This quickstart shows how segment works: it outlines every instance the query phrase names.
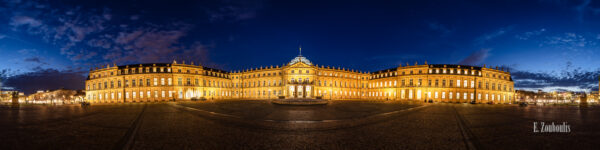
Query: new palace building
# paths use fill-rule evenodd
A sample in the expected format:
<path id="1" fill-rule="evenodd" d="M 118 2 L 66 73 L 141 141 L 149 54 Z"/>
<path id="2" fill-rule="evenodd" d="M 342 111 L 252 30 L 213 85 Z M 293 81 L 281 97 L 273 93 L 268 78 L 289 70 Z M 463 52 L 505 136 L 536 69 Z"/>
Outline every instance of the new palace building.
<path id="1" fill-rule="evenodd" d="M 92 103 L 158 102 L 176 100 L 189 100 L 194 98 L 219 99 L 323 99 L 340 100 L 349 99 L 427 101 L 443 102 L 510 103 L 514 101 L 514 83 L 509 72 L 502 69 L 472 66 L 445 64 L 429 64 L 399 65 L 398 67 L 374 72 L 365 72 L 342 68 L 319 65 L 315 65 L 304 56 L 299 55 L 283 66 L 272 66 L 248 69 L 241 71 L 226 71 L 202 66 L 198 64 L 181 62 L 127 65 L 121 66 L 109 65 L 91 70 L 85 84 L 86 94 L 86 100 Z"/>

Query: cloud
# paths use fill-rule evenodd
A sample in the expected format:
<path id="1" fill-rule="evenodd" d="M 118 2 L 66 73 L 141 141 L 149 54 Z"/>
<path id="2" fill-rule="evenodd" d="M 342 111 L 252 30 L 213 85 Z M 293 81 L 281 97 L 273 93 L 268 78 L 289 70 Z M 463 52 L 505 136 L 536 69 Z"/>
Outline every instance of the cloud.
<path id="1" fill-rule="evenodd" d="M 576 22 L 577 21 L 581 23 L 584 22 L 585 15 L 590 13 L 594 15 L 596 15 L 600 14 L 600 8 L 596 8 L 593 6 L 599 6 L 595 3 L 592 3 L 592 0 L 571 1 L 567 0 L 537 0 L 540 2 L 546 3 L 550 3 L 561 6 L 565 6 L 570 9 L 574 11 L 575 11 Z M 577 2 L 582 2 L 578 4 L 577 3 Z"/>
<path id="2" fill-rule="evenodd" d="M 82 71 L 70 70 L 44 69 L 40 68 L 35 68 L 34 71 L 22 74 L 16 75 L 7 75 L 9 72 L 6 70 L 0 71 L 0 77 L 2 77 L 2 82 L 3 86 L 10 87 L 24 92 L 27 94 L 33 93 L 37 90 L 48 90 L 61 88 L 74 89 L 83 89 L 86 77 L 84 75 L 85 72 Z"/>
<path id="3" fill-rule="evenodd" d="M 236 22 L 255 18 L 257 15 L 257 11 L 263 8 L 263 0 L 247 0 L 245 1 L 219 1 L 217 7 L 207 8 L 205 10 L 209 18 L 209 22 Z"/>
<path id="4" fill-rule="evenodd" d="M 39 36 L 45 41 L 60 47 L 60 53 L 72 59 L 79 54 L 75 53 L 79 50 L 74 48 L 82 45 L 79 44 L 90 38 L 93 34 L 97 34 L 105 31 L 108 22 L 113 17 L 110 13 L 110 9 L 94 10 L 89 10 L 83 11 L 79 6 L 72 9 L 64 10 L 48 8 L 45 5 L 41 8 L 37 6 L 43 5 L 36 2 L 27 2 L 27 4 L 20 4 L 11 9 L 14 9 L 9 25 L 12 26 L 14 31 L 24 31 L 29 34 Z M 31 11 L 32 9 L 36 11 Z"/>
<path id="5" fill-rule="evenodd" d="M 130 15 L 130 20 L 139 20 L 140 16 L 138 15 L 132 15 L 131 17 Z"/>
<path id="6" fill-rule="evenodd" d="M 187 33 L 191 26 L 187 24 L 178 24 L 166 29 L 148 28 L 139 28 L 132 31 L 127 31 L 119 32 L 112 42 L 114 44 L 102 57 L 106 60 L 110 60 L 114 62 L 139 62 L 143 63 L 158 62 L 169 62 L 176 58 L 185 56 L 190 57 L 195 57 L 199 56 L 204 57 L 205 54 L 192 53 L 187 52 L 194 49 L 203 48 L 204 51 L 207 46 L 202 46 L 195 43 L 188 46 L 181 43 L 181 39 L 186 36 Z M 93 46 L 97 47 L 102 46 L 106 48 L 110 47 L 103 43 L 108 42 L 100 40 Z M 181 54 L 187 53 L 187 55 L 183 55 Z"/>
<path id="7" fill-rule="evenodd" d="M 453 29 L 450 29 L 444 25 L 436 22 L 431 22 L 433 23 L 429 23 L 428 26 L 431 30 L 437 31 L 441 33 L 442 35 L 440 36 L 446 36 L 452 33 L 453 31 Z"/>
<path id="8" fill-rule="evenodd" d="M 483 45 L 487 42 L 493 39 L 501 36 L 514 29 L 514 26 L 510 25 L 512 26 L 503 27 L 496 30 L 490 33 L 485 34 L 475 39 L 475 45 Z"/>
<path id="9" fill-rule="evenodd" d="M 42 60 L 44 59 L 38 56 L 33 56 L 35 57 L 30 57 L 26 58 L 22 61 L 27 62 L 28 62 L 32 63 L 38 67 L 40 67 L 44 65 L 50 65 L 46 62 Z"/>
<path id="10" fill-rule="evenodd" d="M 103 16 L 106 21 L 107 19 L 107 21 L 112 19 L 112 14 L 110 12 L 111 10 L 107 8 L 105 8 L 102 15 Z"/>
<path id="11" fill-rule="evenodd" d="M 484 48 L 474 52 L 473 53 L 462 60 L 458 62 L 458 64 L 467 65 L 476 65 L 482 63 L 490 54 L 491 49 L 487 48 Z"/>
<path id="12" fill-rule="evenodd" d="M 539 45 L 542 46 L 555 46 L 567 49 L 571 49 L 582 48 L 587 46 L 591 46 L 596 45 L 596 42 L 588 40 L 584 36 L 576 34 L 577 33 L 565 33 L 562 35 L 546 37 L 545 41 L 544 41 Z"/>
<path id="13" fill-rule="evenodd" d="M 14 15 L 12 25 L 16 27 L 29 27 L 25 31 L 32 35 L 40 35 L 44 41 L 60 47 L 60 53 L 68 58 L 75 63 L 85 61 L 89 63 L 103 64 L 108 63 L 139 63 L 162 62 L 169 62 L 175 59 L 185 59 L 196 60 L 200 59 L 205 62 L 208 60 L 208 48 L 213 47 L 210 45 L 205 45 L 198 41 L 186 39 L 187 34 L 194 26 L 183 22 L 170 22 L 166 24 L 155 24 L 148 22 L 141 24 L 130 25 L 115 23 L 113 22 L 125 19 L 136 20 L 140 19 L 140 15 L 126 15 L 112 14 L 110 9 L 107 8 L 95 10 L 82 10 L 79 6 L 72 9 L 64 10 L 50 8 L 38 9 L 41 13 L 37 14 L 21 15 Z M 237 14 L 239 20 L 249 19 L 243 14 L 254 9 L 237 8 L 239 7 L 251 5 L 251 2 L 219 2 L 223 4 L 217 6 L 230 15 Z M 30 54 L 31 52 L 26 50 L 22 50 L 21 54 Z M 28 12 L 28 8 L 14 14 L 22 14 L 22 12 Z M 124 16 L 119 19 L 114 18 Z M 28 7 L 36 6 L 35 4 Z"/>
<path id="14" fill-rule="evenodd" d="M 39 57 L 29 57 L 31 58 L 27 58 L 23 61 L 28 62 L 32 62 L 41 63 L 41 61 Z"/>
<path id="15" fill-rule="evenodd" d="M 23 49 L 16 51 L 20 54 L 25 55 L 35 54 L 38 54 L 38 51 L 35 49 Z"/>
<path id="16" fill-rule="evenodd" d="M 0 34 L 0 39 L 2 39 L 6 38 L 6 35 Z"/>
<path id="17" fill-rule="evenodd" d="M 98 53 L 93 51 L 87 52 L 80 51 L 80 53 L 78 53 L 70 59 L 77 61 L 82 60 L 87 60 L 93 58 L 95 55 L 96 57 Z"/>
<path id="18" fill-rule="evenodd" d="M 588 91 L 592 89 L 598 89 L 598 83 L 599 79 L 600 69 L 592 70 L 584 70 L 580 67 L 574 68 L 573 67 L 571 62 L 567 62 L 566 67 L 559 72 L 532 72 L 519 70 L 510 73 L 515 83 L 515 87 L 521 89 L 531 90 L 535 90 L 540 89 L 546 91 L 559 90 L 582 91 Z"/>
<path id="19" fill-rule="evenodd" d="M 577 20 L 580 22 L 584 22 L 584 18 L 586 13 L 591 12 L 596 15 L 599 14 L 600 14 L 600 8 L 595 8 L 591 5 L 590 5 L 592 1 L 590 0 L 583 0 L 581 4 L 576 6 L 574 8 L 577 13 Z"/>
<path id="20" fill-rule="evenodd" d="M 8 24 L 16 28 L 22 26 L 34 27 L 38 27 L 42 25 L 42 23 L 41 21 L 28 16 L 15 16 L 11 18 L 11 22 Z"/>
<path id="21" fill-rule="evenodd" d="M 515 35 L 515 39 L 516 38 L 520 40 L 527 40 L 532 37 L 535 36 L 537 36 L 541 34 L 547 30 L 545 28 L 541 28 L 543 29 L 533 31 L 529 31 L 524 33 Z"/>
<path id="22" fill-rule="evenodd" d="M 565 89 L 577 91 L 587 91 L 598 88 L 598 75 L 599 71 L 586 71 L 576 70 L 576 72 L 573 72 L 559 76 L 553 75 L 549 73 L 531 72 L 524 71 L 520 71 L 512 72 L 511 75 L 515 83 L 515 87 L 521 89 L 526 89 L 530 90 L 541 89 L 547 91 L 555 90 L 560 89 Z"/>

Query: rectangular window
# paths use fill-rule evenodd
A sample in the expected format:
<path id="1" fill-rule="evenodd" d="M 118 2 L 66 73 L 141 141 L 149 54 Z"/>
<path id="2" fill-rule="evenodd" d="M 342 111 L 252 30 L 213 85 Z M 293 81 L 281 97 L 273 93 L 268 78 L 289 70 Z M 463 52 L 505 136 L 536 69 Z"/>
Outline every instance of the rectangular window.
<path id="1" fill-rule="evenodd" d="M 405 97 L 405 90 L 401 90 L 401 98 L 404 99 Z"/>
<path id="2" fill-rule="evenodd" d="M 178 78 L 178 85 L 180 85 L 181 87 L 182 83 L 182 78 Z"/>
<path id="3" fill-rule="evenodd" d="M 157 78 L 154 78 L 154 86 L 157 86 L 158 85 L 158 81 Z"/>
<path id="4" fill-rule="evenodd" d="M 460 87 L 460 80 L 457 80 L 457 87 Z"/>
<path id="5" fill-rule="evenodd" d="M 165 83 L 165 78 L 161 78 L 161 85 L 163 85 L 164 87 Z M 162 68 L 161 69 L 162 71 Z"/>
<path id="6" fill-rule="evenodd" d="M 168 84 L 169 86 L 172 85 L 172 78 L 168 78 Z"/>

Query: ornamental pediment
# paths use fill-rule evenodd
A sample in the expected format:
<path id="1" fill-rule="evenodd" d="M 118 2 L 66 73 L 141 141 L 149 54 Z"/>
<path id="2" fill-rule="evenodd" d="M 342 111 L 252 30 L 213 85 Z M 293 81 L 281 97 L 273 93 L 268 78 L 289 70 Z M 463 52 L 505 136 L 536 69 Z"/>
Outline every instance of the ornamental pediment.
<path id="1" fill-rule="evenodd" d="M 311 67 L 311 66 L 302 62 L 298 62 L 298 63 L 293 64 L 289 67 L 294 68 L 302 68 Z"/>

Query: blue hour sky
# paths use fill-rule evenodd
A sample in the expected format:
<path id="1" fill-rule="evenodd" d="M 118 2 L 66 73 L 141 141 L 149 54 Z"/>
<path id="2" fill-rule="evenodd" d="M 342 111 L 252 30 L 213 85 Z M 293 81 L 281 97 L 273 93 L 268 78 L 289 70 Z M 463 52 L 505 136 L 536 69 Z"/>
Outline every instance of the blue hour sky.
<path id="1" fill-rule="evenodd" d="M 511 0 L 471 1 L 467 0 L 447 1 L 359 1 L 355 0 L 331 1 L 290 0 L 286 1 L 253 0 L 161 1 L 111 1 L 107 0 L 87 1 L 46 1 L 0 0 L 0 79 L 4 89 L 16 89 L 30 93 L 38 89 L 54 89 L 58 88 L 81 89 L 90 68 L 108 64 L 122 65 L 139 63 L 170 62 L 175 59 L 191 61 L 215 68 L 227 70 L 238 70 L 270 65 L 280 65 L 286 63 L 298 54 L 298 45 L 302 45 L 304 55 L 315 64 L 337 66 L 365 71 L 376 71 L 408 63 L 453 64 L 500 66 L 509 68 L 517 89 L 550 91 L 559 90 L 589 91 L 598 89 L 598 78 L 600 62 L 600 1 L 584 0 Z"/>

